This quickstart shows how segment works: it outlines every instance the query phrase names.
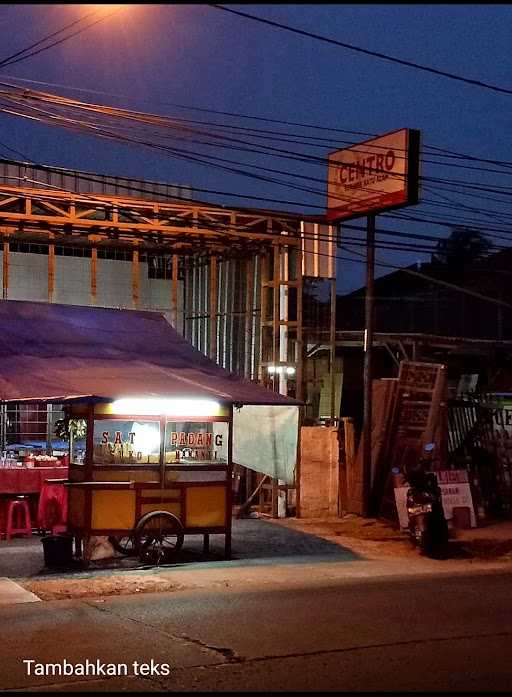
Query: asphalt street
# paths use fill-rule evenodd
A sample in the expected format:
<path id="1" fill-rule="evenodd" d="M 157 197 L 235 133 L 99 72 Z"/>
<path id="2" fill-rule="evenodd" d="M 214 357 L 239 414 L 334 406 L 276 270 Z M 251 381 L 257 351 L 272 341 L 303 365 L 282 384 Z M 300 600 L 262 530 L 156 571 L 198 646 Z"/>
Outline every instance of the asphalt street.
<path id="1" fill-rule="evenodd" d="M 391 577 L 342 578 L 315 585 L 303 576 L 301 585 L 190 590 L 165 593 L 109 597 L 84 601 L 65 600 L 0 607 L 2 631 L 1 690 L 190 691 L 235 691 L 350 690 L 509 691 L 512 683 L 512 573 L 506 570 L 445 575 Z M 112 663 L 128 666 L 128 676 L 34 675 L 36 664 L 61 663 L 65 660 L 75 666 L 98 660 L 105 666 Z M 169 674 L 134 675 L 133 662 L 169 665 Z"/>

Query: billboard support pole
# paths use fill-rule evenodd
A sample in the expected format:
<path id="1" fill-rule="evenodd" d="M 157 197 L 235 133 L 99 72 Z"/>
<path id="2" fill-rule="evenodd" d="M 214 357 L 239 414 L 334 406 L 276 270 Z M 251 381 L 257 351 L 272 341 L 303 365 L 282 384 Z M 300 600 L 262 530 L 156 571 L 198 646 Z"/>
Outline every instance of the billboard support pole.
<path id="1" fill-rule="evenodd" d="M 364 407 L 362 436 L 363 470 L 363 515 L 368 518 L 371 513 L 370 507 L 371 495 L 372 445 L 371 441 L 372 421 L 372 357 L 374 322 L 374 277 L 375 255 L 375 215 L 367 215 L 367 224 L 366 286 L 365 309 L 364 360 Z"/>

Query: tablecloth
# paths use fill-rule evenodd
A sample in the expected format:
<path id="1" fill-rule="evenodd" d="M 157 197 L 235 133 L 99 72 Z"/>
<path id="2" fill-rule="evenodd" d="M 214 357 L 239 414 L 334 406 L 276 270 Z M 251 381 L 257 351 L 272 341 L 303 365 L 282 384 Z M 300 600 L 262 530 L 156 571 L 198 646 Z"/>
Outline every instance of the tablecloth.
<path id="1" fill-rule="evenodd" d="M 40 493 L 46 479 L 60 478 L 65 479 L 68 475 L 68 467 L 64 466 L 58 467 L 9 468 L 0 468 L 0 494 L 23 494 Z"/>

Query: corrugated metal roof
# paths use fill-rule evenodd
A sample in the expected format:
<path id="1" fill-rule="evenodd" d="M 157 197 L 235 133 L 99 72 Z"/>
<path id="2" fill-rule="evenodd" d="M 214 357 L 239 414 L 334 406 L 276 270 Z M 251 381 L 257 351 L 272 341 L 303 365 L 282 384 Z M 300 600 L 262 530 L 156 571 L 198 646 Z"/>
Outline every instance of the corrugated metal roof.
<path id="1" fill-rule="evenodd" d="M 254 404 L 301 404 L 296 401 L 278 394 L 228 372 L 198 351 L 177 333 L 160 313 L 19 301 L 2 300 L 0 304 L 0 401 L 29 400 L 61 402 L 80 397 L 110 400 L 134 397 L 163 398 L 208 398 L 227 403 Z"/>

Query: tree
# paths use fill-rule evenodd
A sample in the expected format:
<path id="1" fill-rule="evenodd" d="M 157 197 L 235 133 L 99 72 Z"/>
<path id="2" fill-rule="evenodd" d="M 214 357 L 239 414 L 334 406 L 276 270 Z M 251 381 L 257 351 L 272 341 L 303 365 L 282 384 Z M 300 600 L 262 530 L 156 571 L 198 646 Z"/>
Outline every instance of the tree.
<path id="1" fill-rule="evenodd" d="M 493 245 L 483 233 L 475 229 L 469 228 L 462 226 L 456 226 L 452 230 L 448 238 L 442 239 L 437 243 L 435 252 L 432 255 L 432 262 L 452 266 L 461 266 L 475 262 L 480 260 L 491 252 Z"/>

